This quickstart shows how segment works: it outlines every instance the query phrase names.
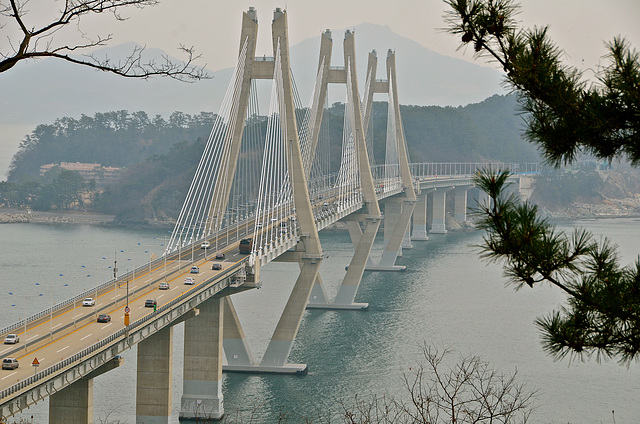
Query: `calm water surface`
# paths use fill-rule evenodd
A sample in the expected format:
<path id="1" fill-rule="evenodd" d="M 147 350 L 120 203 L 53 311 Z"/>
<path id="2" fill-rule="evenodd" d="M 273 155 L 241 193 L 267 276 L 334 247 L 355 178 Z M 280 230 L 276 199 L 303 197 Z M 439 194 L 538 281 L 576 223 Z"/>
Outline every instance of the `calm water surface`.
<path id="1" fill-rule="evenodd" d="M 397 262 L 408 267 L 405 273 L 365 273 L 356 301 L 370 303 L 367 311 L 307 311 L 289 361 L 308 363 L 310 372 L 305 376 L 226 374 L 224 378 L 225 409 L 228 415 L 253 414 L 257 423 L 277 422 L 279 414 L 286 411 L 292 424 L 305 418 L 330 417 L 339 422 L 339 400 L 352 400 L 355 395 L 389 394 L 400 397 L 406 395 L 401 376 L 419 362 L 423 342 L 454 347 L 463 354 L 478 354 L 505 374 L 517 371 L 519 381 L 540 392 L 533 423 L 640 423 L 640 364 L 634 363 L 629 368 L 613 363 L 554 361 L 542 351 L 533 321 L 558 307 L 563 301 L 562 293 L 547 286 L 515 292 L 506 286 L 499 266 L 481 263 L 473 246 L 481 241 L 480 232 L 433 235 L 428 242 L 417 242 Z M 115 255 L 121 273 L 147 261 L 151 253 L 161 254 L 165 233 L 72 225 L 0 224 L 0 260 L 0 327 L 110 278 Z M 262 356 L 297 275 L 297 265 L 273 263 L 262 269 L 263 288 L 233 296 L 249 343 L 257 360 Z M 135 376 L 136 348 L 124 353 L 125 366 L 94 379 L 94 419 L 135 423 Z M 632 263 L 640 251 L 640 222 L 632 218 L 576 222 L 617 242 L 626 264 Z M 331 297 L 335 294 L 353 250 L 346 232 L 322 234 L 323 246 L 328 256 L 321 271 Z M 182 371 L 182 325 L 175 326 L 173 406 L 172 422 L 178 422 Z M 47 422 L 47 400 L 21 415 L 38 423 Z M 381 240 L 374 250 L 381 252 Z"/>

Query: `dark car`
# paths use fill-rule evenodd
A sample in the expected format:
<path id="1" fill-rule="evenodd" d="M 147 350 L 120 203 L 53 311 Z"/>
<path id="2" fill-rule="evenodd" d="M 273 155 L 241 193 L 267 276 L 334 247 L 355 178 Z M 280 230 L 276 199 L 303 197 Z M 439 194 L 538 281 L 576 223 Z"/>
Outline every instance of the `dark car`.
<path id="1" fill-rule="evenodd" d="M 111 320 L 111 319 L 110 315 L 106 314 L 99 314 L 98 319 L 97 317 L 97 322 L 102 323 L 110 322 Z"/>
<path id="2" fill-rule="evenodd" d="M 211 270 L 212 269 L 213 270 L 222 270 L 222 264 L 218 263 L 214 263 L 213 262 Z"/>
<path id="3" fill-rule="evenodd" d="M 145 302 L 145 307 L 153 307 L 157 306 L 157 301 L 154 299 L 147 299 Z"/>
<path id="4" fill-rule="evenodd" d="M 220 260 L 224 260 L 225 258 L 225 254 L 223 253 L 217 253 L 215 257 L 216 259 Z"/>

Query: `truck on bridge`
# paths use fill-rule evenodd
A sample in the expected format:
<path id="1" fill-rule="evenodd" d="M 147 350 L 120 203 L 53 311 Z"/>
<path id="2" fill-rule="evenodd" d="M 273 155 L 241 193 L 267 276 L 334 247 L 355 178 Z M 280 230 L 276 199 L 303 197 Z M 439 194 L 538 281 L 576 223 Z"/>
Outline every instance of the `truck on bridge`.
<path id="1" fill-rule="evenodd" d="M 253 244 L 253 239 L 251 238 L 245 238 L 240 241 L 239 246 L 239 253 L 242 254 L 250 254 L 252 250 Z"/>

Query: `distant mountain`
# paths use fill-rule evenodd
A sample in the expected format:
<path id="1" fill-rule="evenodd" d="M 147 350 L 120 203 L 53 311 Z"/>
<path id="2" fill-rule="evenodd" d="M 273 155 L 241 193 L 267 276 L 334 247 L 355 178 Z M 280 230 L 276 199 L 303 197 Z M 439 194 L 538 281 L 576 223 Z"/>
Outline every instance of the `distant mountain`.
<path id="1" fill-rule="evenodd" d="M 2 93 L 0 97 L 0 124 L 32 124 L 47 123 L 64 116 L 76 117 L 115 110 L 144 111 L 151 116 L 158 114 L 167 116 L 175 110 L 193 114 L 203 111 L 217 111 L 222 100 L 233 71 L 229 68 L 210 72 L 215 78 L 191 84 L 183 83 L 167 78 L 156 78 L 147 80 L 129 79 L 52 59 L 20 63 L 10 71 L 0 74 Z M 363 24 L 355 27 L 360 87 L 363 91 L 368 53 L 375 48 L 378 52 L 379 64 L 378 78 L 386 78 L 384 67 L 387 49 L 395 49 L 396 55 L 400 103 L 406 105 L 448 105 L 455 106 L 478 102 L 494 94 L 505 92 L 500 86 L 500 72 L 457 59 L 437 54 L 413 41 L 398 35 L 385 26 Z M 320 39 L 319 35 L 291 47 L 292 68 L 303 102 L 307 103 L 311 93 L 317 67 Z M 343 65 L 342 44 L 344 30 L 333 31 L 334 47 L 332 65 Z M 132 43 L 101 50 L 111 57 L 122 57 L 132 49 Z M 332 90 L 330 101 L 344 101 L 344 89 Z M 148 53 L 155 56 L 165 55 L 161 50 L 148 49 Z"/>
<path id="2" fill-rule="evenodd" d="M 495 94 L 506 94 L 500 84 L 502 75 L 496 70 L 436 53 L 409 39 L 394 33 L 389 27 L 365 23 L 351 29 L 355 34 L 356 53 L 359 87 L 363 92 L 366 75 L 366 69 L 369 51 L 376 50 L 378 59 L 377 79 L 386 79 L 386 59 L 388 49 L 394 50 L 396 54 L 397 79 L 399 100 L 401 105 L 436 106 L 458 106 L 480 102 Z M 314 83 L 319 53 L 320 36 L 304 41 L 291 47 L 292 67 L 298 86 L 310 91 L 302 99 L 309 97 Z M 332 31 L 333 46 L 332 65 L 343 66 L 343 43 L 345 30 Z M 340 97 L 329 100 L 345 102 L 344 88 Z M 305 63 L 313 65 L 305 70 Z M 379 100 L 386 101 L 383 95 Z"/>

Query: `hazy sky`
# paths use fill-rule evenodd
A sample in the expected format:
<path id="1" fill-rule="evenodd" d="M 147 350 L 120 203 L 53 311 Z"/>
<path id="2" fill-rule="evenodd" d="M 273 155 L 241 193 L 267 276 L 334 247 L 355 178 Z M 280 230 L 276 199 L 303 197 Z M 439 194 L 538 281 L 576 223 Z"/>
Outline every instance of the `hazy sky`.
<path id="1" fill-rule="evenodd" d="M 85 18 L 80 29 L 91 34 L 113 34 L 112 46 L 132 41 L 151 47 L 159 48 L 179 58 L 177 50 L 178 45 L 194 46 L 203 56 L 201 63 L 213 71 L 234 66 L 236 62 L 242 13 L 252 6 L 257 8 L 260 28 L 257 55 L 270 54 L 270 25 L 275 7 L 285 8 L 288 14 L 290 39 L 293 44 L 311 37 L 318 37 L 326 29 L 332 29 L 334 40 L 342 40 L 342 34 L 337 31 L 364 23 L 387 25 L 396 33 L 409 38 L 438 53 L 473 61 L 471 49 L 456 51 L 459 44 L 458 39 L 442 32 L 445 3 L 441 0 L 330 0 L 319 1 L 303 0 L 290 0 L 283 2 L 268 0 L 255 0 L 246 2 L 235 0 L 161 0 L 160 5 L 139 10 L 133 8 L 123 9 L 123 16 L 129 18 L 124 22 L 117 22 L 109 13 Z M 605 53 L 604 41 L 609 41 L 618 34 L 628 38 L 636 49 L 640 50 L 640 0 L 522 0 L 519 18 L 526 27 L 550 25 L 550 33 L 567 55 L 567 62 L 583 69 L 595 68 Z M 0 134 L 0 180 L 2 180 L 8 163 L 24 134 L 31 131 L 31 127 L 3 125 L 3 130 Z M 29 13 L 26 22 L 30 28 L 51 22 L 56 10 L 63 4 L 61 0 L 37 0 L 28 3 Z M 68 43 L 78 43 L 78 32 L 76 26 L 71 26 L 56 34 L 56 38 L 61 39 L 67 34 L 73 38 Z M 0 48 L 6 51 L 7 35 L 15 28 L 9 25 L 0 30 Z M 334 55 L 334 65 L 341 65 L 340 58 Z M 316 51 L 309 60 L 317 61 Z"/>
<path id="2" fill-rule="evenodd" d="M 288 11 L 290 39 L 293 44 L 310 37 L 317 37 L 326 29 L 336 30 L 351 27 L 365 22 L 389 26 L 394 32 L 412 39 L 439 53 L 472 60 L 472 52 L 456 51 L 459 40 L 440 31 L 444 24 L 442 19 L 446 5 L 440 0 L 327 0 L 323 1 L 293 0 L 278 2 L 270 0 L 256 0 L 248 2 L 233 0 L 187 0 L 175 1 L 163 0 L 160 5 L 139 11 L 130 11 L 125 14 L 131 18 L 127 22 L 117 23 L 103 15 L 100 20 L 109 24 L 109 31 L 116 37 L 114 44 L 134 40 L 151 47 L 158 47 L 170 52 L 180 43 L 196 46 L 211 70 L 234 66 L 237 55 L 242 12 L 253 6 L 258 10 L 260 30 L 257 54 L 270 54 L 270 25 L 275 7 L 282 7 Z M 620 34 L 626 37 L 640 50 L 640 0 L 522 0 L 519 18 L 526 27 L 549 25 L 551 34 L 565 52 L 571 64 L 588 68 L 597 64 L 606 52 L 603 43 Z M 334 39 L 341 39 L 341 35 L 334 32 Z"/>

